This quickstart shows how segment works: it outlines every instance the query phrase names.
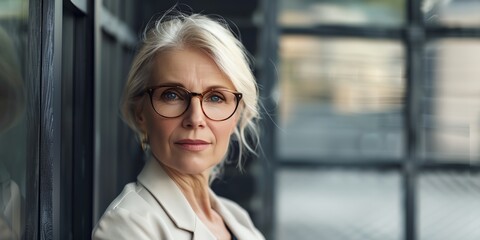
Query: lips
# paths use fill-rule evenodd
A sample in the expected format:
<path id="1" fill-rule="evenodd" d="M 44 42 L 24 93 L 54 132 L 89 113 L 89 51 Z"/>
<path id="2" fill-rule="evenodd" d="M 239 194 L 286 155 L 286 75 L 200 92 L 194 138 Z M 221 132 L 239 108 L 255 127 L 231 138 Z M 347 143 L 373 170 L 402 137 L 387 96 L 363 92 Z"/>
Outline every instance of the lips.
<path id="1" fill-rule="evenodd" d="M 202 140 L 192 139 L 181 139 L 183 140 L 176 141 L 175 144 L 185 150 L 190 151 L 200 151 L 204 150 L 209 147 L 210 143 L 206 141 Z"/>

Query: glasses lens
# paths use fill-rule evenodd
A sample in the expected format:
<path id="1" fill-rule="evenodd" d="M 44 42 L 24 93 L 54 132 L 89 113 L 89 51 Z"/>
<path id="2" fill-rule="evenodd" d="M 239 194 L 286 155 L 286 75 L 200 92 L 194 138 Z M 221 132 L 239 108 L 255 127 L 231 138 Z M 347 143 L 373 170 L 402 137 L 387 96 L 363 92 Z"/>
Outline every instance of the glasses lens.
<path id="1" fill-rule="evenodd" d="M 189 95 L 187 91 L 181 88 L 173 87 L 161 87 L 154 90 L 152 94 L 152 104 L 154 109 L 158 114 L 162 116 L 171 118 L 172 117 L 177 117 L 181 115 L 185 111 L 189 104 Z"/>
<path id="2" fill-rule="evenodd" d="M 202 104 L 204 113 L 208 117 L 213 120 L 224 120 L 232 116 L 236 109 L 238 104 L 236 95 L 230 91 L 222 90 L 212 90 L 204 94 Z"/>
<path id="3" fill-rule="evenodd" d="M 158 114 L 164 117 L 171 118 L 178 117 L 186 111 L 190 104 L 191 99 L 190 94 L 187 90 L 180 87 L 160 87 L 153 90 L 151 94 L 151 102 L 154 109 Z M 226 120 L 234 114 L 238 105 L 238 100 L 236 94 L 227 90 L 218 89 L 214 89 L 203 94 L 202 103 L 202 108 L 205 115 L 210 119 L 219 121 Z"/>

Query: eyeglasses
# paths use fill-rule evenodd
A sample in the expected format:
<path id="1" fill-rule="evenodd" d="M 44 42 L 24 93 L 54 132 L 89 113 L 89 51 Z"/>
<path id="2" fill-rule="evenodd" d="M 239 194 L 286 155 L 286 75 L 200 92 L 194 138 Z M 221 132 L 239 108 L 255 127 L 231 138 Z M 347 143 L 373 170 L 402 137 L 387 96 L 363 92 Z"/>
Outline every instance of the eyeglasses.
<path id="1" fill-rule="evenodd" d="M 146 90 L 145 93 L 149 93 L 151 104 L 156 113 L 165 118 L 175 118 L 184 114 L 188 109 L 191 103 L 191 98 L 199 96 L 202 110 L 206 117 L 215 121 L 223 121 L 228 119 L 234 114 L 238 107 L 239 103 L 242 98 L 242 94 L 231 90 L 218 88 L 210 89 L 202 93 L 196 93 L 179 86 L 156 86 Z"/>

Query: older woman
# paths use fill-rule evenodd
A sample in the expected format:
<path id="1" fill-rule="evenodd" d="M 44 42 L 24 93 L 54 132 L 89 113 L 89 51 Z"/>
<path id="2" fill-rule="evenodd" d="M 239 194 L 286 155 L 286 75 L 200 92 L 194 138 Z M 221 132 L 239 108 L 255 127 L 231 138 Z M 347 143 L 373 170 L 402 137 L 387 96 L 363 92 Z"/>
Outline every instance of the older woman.
<path id="1" fill-rule="evenodd" d="M 265 239 L 254 226 L 246 211 L 233 202 L 215 195 L 208 185 L 227 156 L 230 143 L 238 143 L 241 150 L 251 151 L 255 148 L 246 141 L 248 133 L 257 138 L 255 120 L 258 116 L 257 105 L 257 87 L 242 44 L 234 37 L 225 24 L 201 15 L 170 14 L 157 21 L 153 27 L 146 31 L 141 47 L 134 60 L 125 89 L 123 99 L 123 114 L 126 121 L 141 139 L 142 146 L 151 156 L 135 182 L 128 184 L 108 208 L 93 231 L 92 238 L 97 239 L 169 239 L 173 240 L 192 239 L 204 240 L 213 239 L 243 239 L 248 240 Z"/>

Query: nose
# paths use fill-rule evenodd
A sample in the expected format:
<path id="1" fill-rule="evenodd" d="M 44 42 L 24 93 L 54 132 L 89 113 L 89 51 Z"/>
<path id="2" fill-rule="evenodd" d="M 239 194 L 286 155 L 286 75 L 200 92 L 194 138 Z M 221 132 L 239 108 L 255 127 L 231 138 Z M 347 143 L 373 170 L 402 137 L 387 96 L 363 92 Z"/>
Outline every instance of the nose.
<path id="1" fill-rule="evenodd" d="M 201 104 L 202 98 L 201 96 L 193 96 L 190 101 L 190 105 L 186 112 L 185 112 L 182 124 L 186 128 L 200 128 L 205 127 L 206 124 L 205 119 L 206 117 L 203 112 Z"/>

